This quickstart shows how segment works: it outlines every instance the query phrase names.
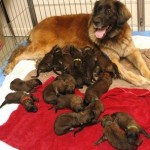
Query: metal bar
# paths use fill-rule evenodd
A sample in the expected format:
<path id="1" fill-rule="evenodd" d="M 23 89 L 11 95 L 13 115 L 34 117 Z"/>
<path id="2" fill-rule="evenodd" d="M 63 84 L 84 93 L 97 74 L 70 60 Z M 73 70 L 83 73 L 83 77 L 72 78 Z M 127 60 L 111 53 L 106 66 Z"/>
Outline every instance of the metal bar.
<path id="1" fill-rule="evenodd" d="M 145 4 L 144 6 L 145 0 L 137 0 L 137 12 L 138 16 L 137 14 L 138 19 L 137 17 L 138 23 L 138 31 L 145 31 Z"/>
<path id="2" fill-rule="evenodd" d="M 3 0 L 0 1 L 3 12 L 5 16 L 5 18 L 11 33 L 14 38 L 15 36 L 15 35 L 12 27 L 10 22 L 10 18 L 9 17 L 4 3 Z"/>
<path id="3" fill-rule="evenodd" d="M 38 23 L 35 11 L 34 7 L 33 0 L 27 0 L 27 3 L 29 7 L 29 10 L 32 22 L 33 26 L 33 27 Z"/>

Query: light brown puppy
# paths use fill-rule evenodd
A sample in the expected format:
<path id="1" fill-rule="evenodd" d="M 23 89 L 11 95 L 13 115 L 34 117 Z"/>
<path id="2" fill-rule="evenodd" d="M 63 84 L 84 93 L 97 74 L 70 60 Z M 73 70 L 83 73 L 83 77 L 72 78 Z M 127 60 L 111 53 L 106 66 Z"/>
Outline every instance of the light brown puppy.
<path id="1" fill-rule="evenodd" d="M 129 82 L 138 86 L 145 84 L 150 84 L 150 72 L 145 62 L 142 57 L 140 52 L 134 45 L 132 38 L 131 30 L 127 22 L 130 19 L 131 15 L 129 11 L 124 4 L 119 1 L 113 0 L 99 0 L 95 2 L 92 14 L 82 14 L 70 15 L 58 16 L 50 17 L 42 21 L 37 25 L 33 29 L 30 34 L 29 40 L 31 40 L 27 46 L 19 48 L 14 50 L 10 58 L 7 66 L 5 69 L 5 74 L 9 74 L 18 62 L 23 59 L 31 59 L 36 60 L 42 58 L 53 46 L 57 45 L 63 47 L 69 44 L 79 48 L 82 48 L 86 46 L 91 46 L 96 43 L 106 55 L 108 55 L 112 62 L 116 64 L 118 68 L 121 75 L 121 78 Z M 127 59 L 139 70 L 142 75 L 137 75 L 130 71 L 125 69 L 125 67 L 121 65 L 119 61 L 122 56 Z"/>
<path id="2" fill-rule="evenodd" d="M 38 79 L 30 79 L 25 81 L 18 78 L 14 79 L 10 84 L 10 88 L 11 90 L 20 91 L 32 92 L 33 91 L 34 93 L 35 89 L 33 89 L 37 86 L 42 84 L 42 82 Z"/>
<path id="3" fill-rule="evenodd" d="M 80 113 L 72 112 L 62 114 L 56 118 L 54 125 L 54 130 L 57 135 L 62 135 L 67 133 L 73 130 L 74 130 L 74 128 L 80 127 L 82 130 L 87 124 L 88 126 L 91 122 L 94 116 L 94 115 L 90 109 L 86 109 L 86 110 L 79 112 Z M 74 134 L 75 136 L 76 132 L 76 130 Z M 79 131 L 78 129 L 77 133 Z"/>
<path id="4" fill-rule="evenodd" d="M 26 93 L 22 91 L 18 91 L 16 92 L 7 94 L 4 101 L 1 105 L 0 107 L 1 109 L 4 105 L 9 104 L 19 104 L 23 105 L 24 108 L 29 112 L 37 112 L 38 110 L 37 106 L 33 103 L 36 101 L 38 101 L 38 99 L 31 94 Z"/>
<path id="5" fill-rule="evenodd" d="M 61 94 L 63 94 L 74 93 L 75 87 L 75 81 L 73 77 L 69 74 L 64 74 L 57 76 L 53 82 L 46 86 L 43 92 L 43 98 L 46 103 L 55 104 L 56 104 L 56 100 L 58 95 Z"/>
<path id="6" fill-rule="evenodd" d="M 83 100 L 81 97 L 74 94 L 68 94 L 64 95 L 59 95 L 56 100 L 56 104 L 53 105 L 52 108 L 54 107 L 55 108 L 55 112 L 57 112 L 57 110 L 61 109 L 68 108 L 74 111 L 74 112 L 78 112 L 84 109 Z"/>
<path id="7" fill-rule="evenodd" d="M 113 122 L 113 118 L 109 115 L 104 115 L 102 119 L 101 118 L 101 123 L 104 128 L 103 134 L 102 137 L 100 137 L 98 141 L 95 142 L 96 146 L 97 145 L 101 143 L 104 141 L 108 140 L 108 141 L 115 149 L 120 150 L 136 150 L 138 146 L 132 145 L 129 144 L 126 136 L 122 129 L 119 127 L 117 123 Z"/>
<path id="8" fill-rule="evenodd" d="M 125 130 L 128 141 L 130 144 L 139 145 L 142 143 L 142 140 L 139 139 L 140 133 L 144 134 L 147 138 L 150 138 L 150 134 L 147 133 L 137 122 L 130 114 L 123 112 L 117 112 L 115 113 L 114 113 L 111 115 L 114 120 L 121 128 Z"/>

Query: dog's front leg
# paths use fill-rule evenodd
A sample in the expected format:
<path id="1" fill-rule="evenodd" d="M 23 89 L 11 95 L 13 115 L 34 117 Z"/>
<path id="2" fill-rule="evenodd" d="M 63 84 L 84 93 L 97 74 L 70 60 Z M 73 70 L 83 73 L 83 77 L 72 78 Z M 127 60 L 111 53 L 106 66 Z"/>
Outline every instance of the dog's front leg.
<path id="1" fill-rule="evenodd" d="M 112 60 L 112 62 L 116 64 L 118 68 L 121 78 L 125 80 L 125 81 L 129 81 L 127 82 L 134 84 L 132 85 L 141 86 L 146 84 L 150 84 L 150 81 L 142 76 L 141 75 L 137 75 L 130 71 L 126 70 L 124 66 L 117 60 Z"/>
<path id="2" fill-rule="evenodd" d="M 127 58 L 140 72 L 143 76 L 150 80 L 150 71 L 147 66 L 146 63 L 142 57 L 141 53 L 138 49 L 134 49 L 136 50 L 132 52 L 134 53 L 132 53 L 128 56 L 127 57 Z"/>

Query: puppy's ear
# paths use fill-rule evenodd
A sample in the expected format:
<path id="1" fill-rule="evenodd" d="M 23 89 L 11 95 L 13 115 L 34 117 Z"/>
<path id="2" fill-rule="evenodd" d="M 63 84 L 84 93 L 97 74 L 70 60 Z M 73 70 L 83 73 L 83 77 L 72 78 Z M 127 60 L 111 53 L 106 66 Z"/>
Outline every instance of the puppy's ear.
<path id="1" fill-rule="evenodd" d="M 116 8 L 117 16 L 118 16 L 117 25 L 120 26 L 124 24 L 124 23 L 128 21 L 128 20 L 131 16 L 131 14 L 124 4 L 119 1 L 115 1 L 114 3 Z"/>

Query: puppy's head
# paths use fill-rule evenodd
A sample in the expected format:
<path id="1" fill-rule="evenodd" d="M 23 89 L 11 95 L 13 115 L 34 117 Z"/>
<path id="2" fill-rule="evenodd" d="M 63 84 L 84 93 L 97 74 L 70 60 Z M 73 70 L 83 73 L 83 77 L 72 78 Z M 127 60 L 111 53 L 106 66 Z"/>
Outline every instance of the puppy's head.
<path id="1" fill-rule="evenodd" d="M 101 123 L 103 127 L 104 127 L 109 124 L 113 122 L 113 119 L 110 115 L 106 114 L 106 116 L 105 114 L 101 120 Z"/>
<path id="2" fill-rule="evenodd" d="M 93 25 L 95 32 L 96 39 L 97 38 L 101 39 L 103 38 L 107 35 L 108 37 L 109 32 L 114 28 L 122 26 L 123 24 L 127 22 L 127 21 L 131 16 L 130 12 L 128 10 L 124 4 L 119 1 L 113 0 L 98 0 L 100 1 L 96 1 L 94 7 L 90 23 Z"/>
<path id="3" fill-rule="evenodd" d="M 126 131 L 126 135 L 129 143 L 135 145 L 139 137 L 139 132 L 138 128 L 134 127 L 130 128 L 129 127 Z"/>

